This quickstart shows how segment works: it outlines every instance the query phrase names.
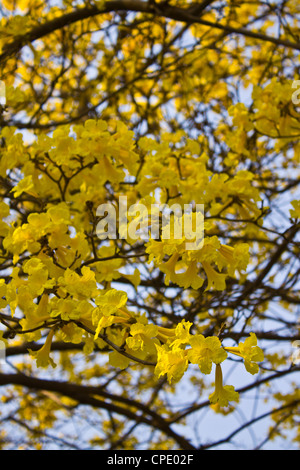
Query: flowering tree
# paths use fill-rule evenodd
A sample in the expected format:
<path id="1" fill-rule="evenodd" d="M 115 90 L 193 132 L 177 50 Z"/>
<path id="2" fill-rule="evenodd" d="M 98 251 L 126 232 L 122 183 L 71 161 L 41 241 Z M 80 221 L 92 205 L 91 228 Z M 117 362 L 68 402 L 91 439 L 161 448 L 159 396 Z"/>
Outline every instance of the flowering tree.
<path id="1" fill-rule="evenodd" d="M 1 89 L 0 208 L 0 287 L 2 419 L 1 448 L 20 448 L 181 449 L 231 448 L 245 429 L 251 434 L 253 424 L 269 419 L 263 434 L 241 441 L 247 448 L 266 448 L 271 440 L 289 437 L 288 446 L 299 444 L 299 321 L 299 172 L 299 33 L 300 8 L 297 0 L 263 1 L 204 0 L 200 1 L 81 0 L 2 0 L 0 32 Z M 221 424 L 222 435 L 207 435 L 201 419 L 204 410 Z M 121 220 L 121 200 L 126 202 L 127 210 Z M 186 228 L 190 227 L 178 236 L 175 227 Z M 182 209 L 189 206 L 189 218 Z"/>

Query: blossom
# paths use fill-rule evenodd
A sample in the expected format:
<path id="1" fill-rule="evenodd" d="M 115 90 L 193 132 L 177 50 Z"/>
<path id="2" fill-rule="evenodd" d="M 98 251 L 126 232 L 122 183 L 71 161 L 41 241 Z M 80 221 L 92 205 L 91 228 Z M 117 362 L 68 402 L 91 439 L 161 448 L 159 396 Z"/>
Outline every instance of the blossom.
<path id="1" fill-rule="evenodd" d="M 140 272 L 136 267 L 133 274 L 123 274 L 122 272 L 122 277 L 127 278 L 125 279 L 129 280 L 134 286 L 136 290 L 139 285 L 141 281 Z"/>
<path id="2" fill-rule="evenodd" d="M 76 298 L 81 299 L 93 297 L 97 292 L 97 286 L 95 278 L 95 274 L 89 267 L 83 266 L 81 270 L 82 275 L 81 276 L 71 269 L 67 268 L 63 276 L 58 279 L 61 287 L 61 291 L 70 294 Z"/>
<path id="3" fill-rule="evenodd" d="M 188 358 L 192 364 L 198 364 L 201 371 L 205 374 L 210 374 L 212 367 L 212 363 L 218 364 L 225 360 L 227 356 L 226 351 L 222 348 L 220 340 L 215 336 L 205 338 L 202 334 L 191 337 L 190 341 L 191 349 L 188 350 Z"/>
<path id="4" fill-rule="evenodd" d="M 45 289 L 52 288 L 55 283 L 55 280 L 48 280 L 48 269 L 39 258 L 34 257 L 24 263 L 23 271 L 28 274 L 28 289 L 32 295 L 41 295 Z"/>
<path id="5" fill-rule="evenodd" d="M 179 347 L 184 344 L 188 344 L 190 340 L 191 336 L 189 332 L 190 329 L 193 323 L 183 320 L 176 326 L 174 333 L 175 339 L 171 342 L 170 347 L 171 345 L 173 349 Z"/>
<path id="6" fill-rule="evenodd" d="M 165 284 L 169 286 L 170 279 L 173 283 L 174 281 L 175 271 L 177 262 L 179 257 L 179 253 L 175 252 L 170 256 L 169 260 L 164 263 L 163 262 L 160 266 L 160 270 L 166 274 L 165 280 Z"/>
<path id="7" fill-rule="evenodd" d="M 291 202 L 291 204 L 293 207 L 293 209 L 290 209 L 290 216 L 293 218 L 300 218 L 300 200 L 295 200 Z"/>
<path id="8" fill-rule="evenodd" d="M 1 201 L 0 204 L 0 236 L 5 236 L 7 235 L 9 230 L 9 225 L 5 222 L 1 220 L 6 217 L 10 214 L 10 210 L 9 206 L 5 203 Z"/>
<path id="9" fill-rule="evenodd" d="M 43 294 L 38 304 L 38 305 L 32 303 L 32 296 L 30 295 L 26 286 L 20 286 L 18 294 L 18 306 L 22 309 L 25 314 L 24 318 L 20 319 L 20 324 L 23 330 L 34 330 L 31 332 L 26 334 L 26 339 L 29 341 L 33 341 L 39 339 L 41 335 L 41 331 L 36 328 L 40 325 L 51 318 L 49 312 L 49 294 Z"/>
<path id="10" fill-rule="evenodd" d="M 70 215 L 68 207 L 65 203 L 60 203 L 60 204 L 53 206 L 50 207 L 47 212 L 52 222 L 57 225 L 62 224 L 69 224 L 70 220 Z"/>
<path id="11" fill-rule="evenodd" d="M 7 301 L 5 299 L 6 294 L 7 290 L 6 284 L 4 279 L 0 279 L 0 308 L 2 308 L 6 307 L 7 303 Z"/>
<path id="12" fill-rule="evenodd" d="M 229 275 L 233 277 L 236 269 L 240 271 L 245 270 L 249 262 L 249 245 L 245 243 L 239 243 L 233 248 L 229 246 L 225 245 L 221 245 L 218 251 L 221 255 L 221 260 L 216 261 L 216 262 L 220 270 L 224 266 L 226 266 Z"/>
<path id="13" fill-rule="evenodd" d="M 91 311 L 93 310 L 93 306 L 86 300 L 81 300 L 79 301 L 69 297 L 64 299 L 62 298 L 57 300 L 53 305 L 51 313 L 51 317 L 60 317 L 63 321 L 74 320 L 84 319 L 88 314 L 91 315 Z"/>
<path id="14" fill-rule="evenodd" d="M 14 192 L 14 196 L 17 198 L 18 197 L 24 192 L 25 192 L 35 197 L 39 197 L 37 193 L 34 190 L 34 184 L 32 180 L 32 176 L 30 175 L 25 177 L 15 186 L 15 187 L 11 189 L 11 192 Z"/>
<path id="15" fill-rule="evenodd" d="M 171 349 L 166 345 L 160 346 L 156 344 L 157 354 L 157 363 L 155 369 L 155 374 L 158 378 L 163 375 L 167 374 L 167 378 L 169 383 L 178 382 L 182 377 L 188 366 L 188 361 L 186 351 L 178 348 Z"/>
<path id="16" fill-rule="evenodd" d="M 214 287 L 217 290 L 223 290 L 226 288 L 226 284 L 225 280 L 226 278 L 226 274 L 217 273 L 208 262 L 204 261 L 203 260 L 202 264 L 207 276 L 208 281 L 208 285 L 206 289 L 207 290 Z"/>
<path id="17" fill-rule="evenodd" d="M 119 291 L 115 289 L 111 289 L 102 294 L 98 295 L 95 302 L 104 313 L 104 310 L 106 314 L 112 314 L 116 312 L 120 308 L 124 307 L 127 302 L 127 294 L 123 291 Z"/>
<path id="18" fill-rule="evenodd" d="M 233 386 L 229 385 L 223 386 L 223 379 L 222 370 L 220 364 L 217 363 L 215 373 L 215 390 L 211 395 L 210 393 L 209 399 L 212 404 L 219 404 L 219 406 L 228 406 L 228 401 L 239 401 L 239 394 L 235 391 Z"/>
<path id="19" fill-rule="evenodd" d="M 122 291 L 118 291 L 115 289 L 111 289 L 104 293 L 105 294 L 101 294 L 95 299 L 95 303 L 99 306 L 95 308 L 93 314 L 93 323 L 98 325 L 97 326 L 94 339 L 97 339 L 102 329 L 106 328 L 110 326 L 115 323 L 126 323 L 130 317 L 128 313 L 122 309 L 125 305 L 127 301 L 127 294 Z M 120 316 L 113 315 L 118 312 L 122 314 Z"/>
<path id="20" fill-rule="evenodd" d="M 126 342 L 129 348 L 133 350 L 140 350 L 148 352 L 151 354 L 155 353 L 155 348 L 153 343 L 152 338 L 157 336 L 158 330 L 158 326 L 150 324 L 148 325 L 144 325 L 141 323 L 136 323 L 130 326 L 130 332 L 131 336 L 126 339 Z"/>
<path id="21" fill-rule="evenodd" d="M 54 330 L 51 330 L 49 333 L 45 342 L 41 349 L 37 350 L 39 351 L 28 350 L 31 356 L 35 358 L 36 358 L 36 363 L 37 367 L 46 367 L 50 364 L 55 369 L 56 365 L 52 358 L 50 357 L 50 353 L 52 341 L 54 334 Z"/>
<path id="22" fill-rule="evenodd" d="M 116 320 L 116 318 L 112 315 L 106 316 L 104 315 L 99 319 L 95 333 L 94 339 L 95 341 L 98 337 L 102 329 L 104 329 L 112 325 Z M 96 312 L 96 309 L 95 310 Z"/>
<path id="23" fill-rule="evenodd" d="M 254 333 L 250 333 L 250 337 L 247 338 L 244 343 L 240 342 L 238 347 L 225 347 L 224 349 L 229 352 L 239 356 L 243 358 L 245 367 L 248 372 L 254 375 L 259 372 L 259 366 L 255 363 L 263 361 L 264 357 L 263 351 L 257 345 L 257 338 Z"/>
<path id="24" fill-rule="evenodd" d="M 194 260 L 189 265 L 187 269 L 184 273 L 179 273 L 174 275 L 172 281 L 181 287 L 187 288 L 190 287 L 195 290 L 199 289 L 202 285 L 204 281 L 203 280 L 199 275 L 198 272 L 197 262 L 198 261 Z"/>

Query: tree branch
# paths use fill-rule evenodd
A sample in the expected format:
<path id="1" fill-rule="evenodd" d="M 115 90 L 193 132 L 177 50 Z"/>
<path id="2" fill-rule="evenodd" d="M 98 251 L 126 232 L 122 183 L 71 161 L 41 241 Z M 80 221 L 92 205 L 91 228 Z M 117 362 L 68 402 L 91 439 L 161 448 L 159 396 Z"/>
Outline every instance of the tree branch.
<path id="1" fill-rule="evenodd" d="M 295 400 L 295 401 L 287 404 L 275 409 L 271 409 L 271 410 L 260 415 L 246 422 L 228 435 L 228 436 L 213 443 L 208 444 L 200 446 L 200 450 L 210 449 L 211 448 L 231 441 L 234 436 L 243 431 L 243 430 L 248 428 L 257 422 L 270 416 L 275 413 L 277 413 L 298 405 L 300 402 L 300 400 Z"/>
<path id="2" fill-rule="evenodd" d="M 102 9 L 98 9 L 97 6 L 81 8 L 44 23 L 34 28 L 24 35 L 20 35 L 13 41 L 5 46 L 0 57 L 0 63 L 4 62 L 7 58 L 18 53 L 25 45 L 33 42 L 38 39 L 40 39 L 53 32 L 77 22 L 101 14 L 124 11 L 132 12 L 148 13 L 155 16 L 159 16 L 185 23 L 192 24 L 199 24 L 224 31 L 229 34 L 236 34 L 290 48 L 300 51 L 300 43 L 270 36 L 257 32 L 251 31 L 245 28 L 236 28 L 231 26 L 202 19 L 195 12 L 200 11 L 196 9 L 191 12 L 191 10 L 173 6 L 163 3 L 162 5 L 158 4 L 155 8 L 149 3 L 136 0 L 112 0 L 106 2 Z M 202 11 L 212 2 L 204 0 L 202 9 L 198 8 Z"/>
<path id="3" fill-rule="evenodd" d="M 82 405 L 88 405 L 122 415 L 133 421 L 137 420 L 151 427 L 158 429 L 173 439 L 183 450 L 194 450 L 195 448 L 189 441 L 172 430 L 169 423 L 158 414 L 145 405 L 131 399 L 125 397 L 113 395 L 104 391 L 101 387 L 80 385 L 52 380 L 40 379 L 27 376 L 24 374 L 4 374 L 0 373 L 0 386 L 11 385 L 20 385 L 33 390 L 45 390 L 55 392 L 67 396 Z M 132 409 L 133 407 L 143 412 L 137 415 Z M 112 402 L 118 402 L 123 404 L 123 407 Z"/>
<path id="4" fill-rule="evenodd" d="M 250 283 L 248 286 L 236 300 L 230 304 L 230 308 L 235 308 L 240 305 L 240 303 L 250 296 L 257 289 L 258 289 L 261 284 L 272 268 L 280 258 L 287 248 L 288 245 L 293 239 L 299 230 L 300 228 L 300 224 L 295 224 L 283 234 L 284 239 L 272 256 L 270 257 L 269 261 L 265 267 L 257 277 L 254 282 Z"/>

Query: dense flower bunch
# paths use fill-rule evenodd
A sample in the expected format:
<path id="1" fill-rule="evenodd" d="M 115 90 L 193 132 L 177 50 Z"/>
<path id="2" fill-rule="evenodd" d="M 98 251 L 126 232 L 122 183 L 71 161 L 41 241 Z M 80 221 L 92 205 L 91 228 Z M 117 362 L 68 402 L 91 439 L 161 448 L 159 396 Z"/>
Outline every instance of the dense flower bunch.
<path id="1" fill-rule="evenodd" d="M 38 448 L 53 444 L 70 447 L 178 449 L 204 448 L 231 445 L 237 434 L 270 418 L 276 424 L 266 431 L 261 446 L 273 437 L 284 437 L 285 430 L 296 433 L 300 402 L 297 384 L 288 381 L 299 368 L 299 187 L 300 83 L 297 62 L 299 51 L 299 0 L 258 1 L 126 0 L 1 0 L 0 33 L 0 385 L 3 395 L 0 416 L 5 428 L 0 434 L 0 448 L 22 442 Z M 233 413 L 240 428 L 230 431 L 226 424 L 222 438 L 206 435 L 203 408 L 209 421 Z M 77 424 L 82 441 L 64 426 L 71 416 Z M 260 447 L 258 435 L 253 429 L 251 445 Z"/>
<path id="2" fill-rule="evenodd" d="M 104 121 L 88 120 L 82 125 L 69 126 L 56 130 L 51 137 L 40 134 L 31 146 L 25 146 L 21 135 L 11 128 L 2 130 L 4 145 L 2 149 L 1 168 L 2 177 L 9 172 L 11 184 L 2 195 L 1 210 L 2 259 L 9 263 L 11 271 L 7 284 L 2 280 L 2 307 L 9 305 L 12 317 L 16 311 L 21 312 L 20 331 L 29 341 L 37 341 L 46 327 L 51 329 L 41 350 L 30 351 L 39 366 L 56 366 L 50 354 L 52 340 L 55 335 L 67 342 L 86 342 L 87 354 L 93 349 L 89 337 L 93 336 L 95 346 L 104 347 L 108 342 L 112 348 L 109 358 L 110 363 L 120 368 L 126 368 L 132 359 L 142 363 L 153 364 L 155 376 L 159 377 L 166 374 L 170 384 L 179 381 L 190 363 L 197 364 L 202 374 L 211 374 L 213 364 L 219 365 L 227 358 L 227 352 L 239 355 L 244 359 L 246 368 L 252 374 L 258 372 L 257 362 L 263 360 L 263 353 L 257 345 L 255 334 L 237 347 L 225 348 L 217 336 L 205 337 L 196 330 L 191 335 L 192 323 L 183 320 L 171 328 L 149 322 L 146 316 L 127 307 L 127 292 L 110 287 L 110 281 L 121 278 L 125 259 L 118 256 L 117 246 L 111 239 L 98 248 L 95 235 L 91 246 L 87 234 L 91 232 L 91 223 L 95 224 L 93 208 L 107 200 L 110 186 L 117 195 L 125 195 L 135 202 L 164 202 L 168 190 L 181 206 L 191 198 L 190 185 L 194 186 L 194 200 L 200 200 L 214 215 L 216 199 L 221 181 L 223 202 L 234 195 L 245 202 L 244 210 L 257 211 L 258 192 L 252 183 L 253 177 L 250 173 L 239 172 L 231 179 L 221 177 L 217 180 L 206 168 L 207 157 L 200 149 L 199 142 L 189 140 L 181 133 L 177 136 L 165 135 L 162 145 L 144 137 L 135 145 L 132 132 L 119 122 L 111 133 Z M 217 236 L 209 236 L 209 229 L 199 250 L 186 250 L 184 238 L 157 240 L 151 239 L 145 244 L 144 259 L 165 274 L 165 283 L 196 290 L 206 284 L 206 289 L 224 290 L 228 276 L 243 276 L 249 260 L 248 245 L 242 242 L 232 247 L 222 244 Z M 136 289 L 141 280 L 137 269 L 129 278 Z M 212 397 L 213 403 L 220 394 L 221 403 L 228 403 L 218 384 L 218 395 Z M 10 213 L 7 198 L 15 202 L 15 210 Z M 129 247 L 141 242 L 128 239 L 123 242 Z M 126 192 L 126 181 L 138 183 Z M 21 207 L 27 211 L 22 217 Z M 143 152 L 143 165 L 140 159 Z"/>

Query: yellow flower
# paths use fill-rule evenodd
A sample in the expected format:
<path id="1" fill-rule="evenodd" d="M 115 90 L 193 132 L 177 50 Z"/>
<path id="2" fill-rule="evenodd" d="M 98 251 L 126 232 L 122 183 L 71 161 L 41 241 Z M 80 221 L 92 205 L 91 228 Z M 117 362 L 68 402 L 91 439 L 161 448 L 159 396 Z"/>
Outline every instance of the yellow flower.
<path id="1" fill-rule="evenodd" d="M 122 277 L 128 279 L 134 286 L 136 290 L 140 283 L 141 282 L 140 271 L 136 268 L 133 274 L 123 274 L 122 272 Z"/>
<path id="2" fill-rule="evenodd" d="M 5 299 L 6 294 L 7 290 L 6 284 L 4 279 L 0 279 L 0 308 L 2 308 L 6 307 L 7 303 L 7 301 Z"/>
<path id="3" fill-rule="evenodd" d="M 239 243 L 233 248 L 229 246 L 225 245 L 221 245 L 218 251 L 221 255 L 221 260 L 216 261 L 216 262 L 220 270 L 224 266 L 226 266 L 229 275 L 233 277 L 236 269 L 240 271 L 245 270 L 249 262 L 249 245 L 245 243 Z"/>
<path id="4" fill-rule="evenodd" d="M 33 213 L 29 214 L 28 219 L 28 223 L 30 228 L 30 232 L 35 236 L 40 237 L 45 234 L 49 230 L 50 222 L 50 218 L 48 214 L 43 212 L 41 213 Z"/>
<path id="5" fill-rule="evenodd" d="M 19 321 L 21 325 L 23 330 L 29 330 L 31 329 L 36 330 L 26 334 L 26 339 L 29 341 L 34 341 L 41 338 L 41 333 L 39 329 L 35 329 L 40 325 L 51 318 L 48 312 L 49 308 L 49 294 L 43 294 L 38 304 L 39 305 L 34 304 L 31 296 L 26 286 L 20 286 L 18 294 L 18 305 L 25 314 L 24 318 Z"/>
<path id="6" fill-rule="evenodd" d="M 175 274 L 172 279 L 172 281 L 181 287 L 184 287 L 186 290 L 188 287 L 192 287 L 192 289 L 196 290 L 200 288 L 204 282 L 202 278 L 200 277 L 198 272 L 197 261 L 192 261 L 189 265 L 187 269 L 184 273 Z"/>
<path id="7" fill-rule="evenodd" d="M 38 198 L 38 194 L 34 191 L 34 184 L 32 180 L 32 176 L 30 175 L 25 177 L 10 191 L 14 193 L 15 198 L 19 197 L 24 191 L 28 194 Z"/>
<path id="8" fill-rule="evenodd" d="M 238 347 L 224 347 L 225 350 L 239 356 L 243 358 L 245 367 L 248 372 L 254 375 L 259 372 L 259 366 L 255 363 L 263 361 L 264 357 L 263 351 L 257 345 L 257 338 L 254 333 L 250 333 L 250 337 L 247 338 L 244 343 L 240 342 Z"/>
<path id="9" fill-rule="evenodd" d="M 166 345 L 160 346 L 156 344 L 157 354 L 157 364 L 155 368 L 155 374 L 158 378 L 163 375 L 167 374 L 167 378 L 169 383 L 178 382 L 182 377 L 188 366 L 188 361 L 186 351 L 178 348 L 172 350 Z"/>
<path id="10" fill-rule="evenodd" d="M 55 369 L 56 365 L 53 360 L 50 356 L 50 353 L 52 341 L 54 334 L 54 330 L 51 330 L 48 335 L 46 340 L 42 348 L 37 351 L 28 350 L 29 352 L 32 357 L 36 358 L 36 363 L 37 367 L 48 367 L 48 365 L 51 365 Z"/>
<path id="11" fill-rule="evenodd" d="M 102 293 L 95 299 L 95 303 L 99 306 L 101 310 L 106 315 L 115 313 L 118 309 L 124 307 L 127 302 L 127 294 L 123 291 L 119 291 L 115 289 L 111 289 L 103 294 Z"/>
<path id="12" fill-rule="evenodd" d="M 102 329 L 106 328 L 112 325 L 116 321 L 116 317 L 112 315 L 108 315 L 110 316 L 102 316 L 98 322 L 98 324 L 95 332 L 94 339 L 95 340 L 97 339 Z"/>
<path id="13" fill-rule="evenodd" d="M 47 210 L 47 214 L 50 218 L 53 223 L 58 225 L 61 224 L 69 224 L 70 222 L 70 215 L 68 207 L 65 203 L 60 203 L 60 204 L 53 206 L 52 206 Z"/>
<path id="14" fill-rule="evenodd" d="M 55 280 L 48 280 L 48 271 L 47 267 L 43 264 L 39 258 L 34 257 L 29 260 L 25 263 L 23 268 L 24 272 L 28 274 L 28 288 L 33 296 L 41 295 L 45 289 L 52 288 L 55 283 Z"/>
<path id="15" fill-rule="evenodd" d="M 174 281 L 175 272 L 176 264 L 177 262 L 179 257 L 179 253 L 175 252 L 169 259 L 168 261 L 160 265 L 160 270 L 166 274 L 165 280 L 165 284 L 169 286 L 170 279 L 173 283 Z"/>
<path id="16" fill-rule="evenodd" d="M 155 349 L 154 344 L 152 338 L 156 337 L 158 332 L 158 327 L 155 325 L 144 325 L 141 323 L 134 323 L 130 328 L 130 332 L 131 336 L 126 339 L 126 342 L 129 348 L 133 350 L 145 350 L 151 354 L 155 353 Z"/>
<path id="17" fill-rule="evenodd" d="M 295 200 L 291 202 L 291 204 L 293 207 L 293 209 L 290 209 L 290 216 L 293 218 L 300 218 L 300 200 Z"/>
<path id="18" fill-rule="evenodd" d="M 227 261 L 230 265 L 232 263 L 233 259 L 233 255 L 234 249 L 231 247 L 227 245 L 221 245 L 219 249 L 219 251 L 222 255 Z"/>
<path id="19" fill-rule="evenodd" d="M 208 281 L 208 285 L 206 289 L 207 290 L 214 287 L 217 290 L 223 290 L 226 288 L 226 284 L 225 280 L 226 278 L 226 274 L 217 273 L 208 262 L 203 261 L 202 264 L 207 276 Z"/>
<path id="20" fill-rule="evenodd" d="M 166 254 L 164 250 L 164 243 L 161 241 L 157 241 L 153 239 L 151 239 L 147 242 L 145 246 L 146 246 L 145 252 L 149 254 L 148 263 L 151 263 L 154 259 L 157 264 L 162 262 Z M 160 268 L 162 271 L 161 267 Z"/>
<path id="21" fill-rule="evenodd" d="M 82 276 L 78 275 L 76 272 L 71 269 L 67 268 L 63 276 L 58 279 L 58 283 L 59 282 L 63 291 L 67 292 L 80 300 L 87 298 L 91 298 L 95 296 L 97 292 L 97 286 L 95 278 L 95 273 L 88 267 L 84 266 L 81 270 Z"/>
<path id="22" fill-rule="evenodd" d="M 2 221 L 2 219 L 10 215 L 10 210 L 9 206 L 5 203 L 1 201 L 0 204 L 0 236 L 5 236 L 8 234 L 9 228 L 8 224 L 6 222 Z"/>
<path id="23" fill-rule="evenodd" d="M 181 345 L 189 343 L 191 336 L 189 332 L 190 329 L 193 323 L 182 320 L 176 327 L 174 332 L 175 338 L 171 343 L 170 346 L 174 349 L 180 347 Z"/>
<path id="24" fill-rule="evenodd" d="M 209 397 L 210 402 L 213 404 L 219 404 L 219 406 L 228 406 L 228 401 L 239 401 L 239 394 L 235 391 L 233 386 L 229 385 L 223 386 L 223 379 L 221 365 L 217 363 L 215 373 L 215 390 Z"/>
<path id="25" fill-rule="evenodd" d="M 98 325 L 97 326 L 94 339 L 97 339 L 102 329 L 110 326 L 115 323 L 124 323 L 128 322 L 129 314 L 123 310 L 118 310 L 123 308 L 127 302 L 127 294 L 123 291 L 118 291 L 115 289 L 111 289 L 104 293 L 105 294 L 101 294 L 95 299 L 95 303 L 99 306 L 93 311 L 93 323 Z M 120 316 L 113 315 L 118 312 L 122 315 Z"/>
<path id="26" fill-rule="evenodd" d="M 218 364 L 222 362 L 226 359 L 227 355 L 226 351 L 222 348 L 220 340 L 215 336 L 205 338 L 203 335 L 199 334 L 191 337 L 190 342 L 191 348 L 188 352 L 188 358 L 192 364 L 198 364 L 201 371 L 205 374 L 210 374 L 212 367 L 212 363 Z"/>

